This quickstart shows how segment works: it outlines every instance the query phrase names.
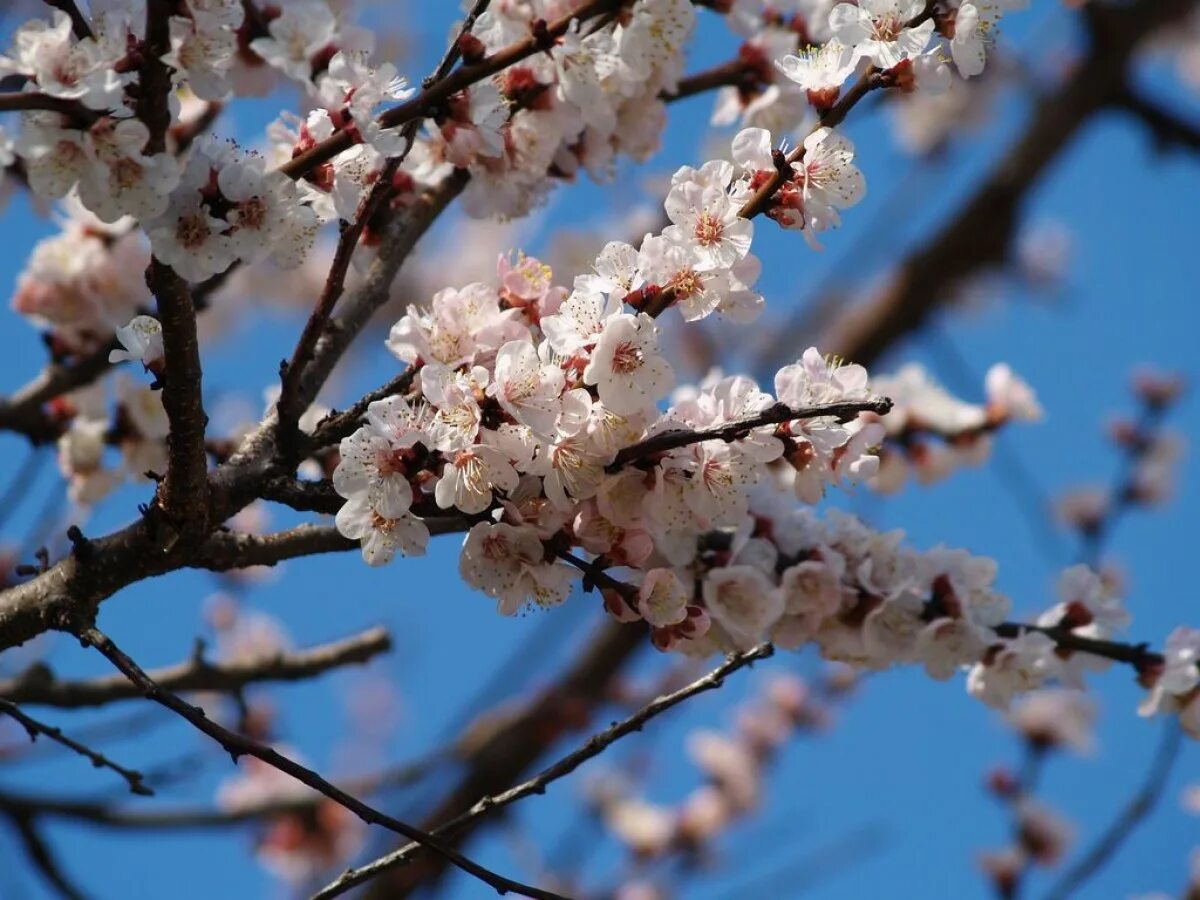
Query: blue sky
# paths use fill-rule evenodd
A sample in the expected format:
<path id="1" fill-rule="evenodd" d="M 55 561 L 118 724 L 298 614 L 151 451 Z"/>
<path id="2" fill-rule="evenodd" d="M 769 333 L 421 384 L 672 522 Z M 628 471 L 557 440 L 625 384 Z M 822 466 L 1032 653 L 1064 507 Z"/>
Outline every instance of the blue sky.
<path id="1" fill-rule="evenodd" d="M 1076 241 L 1066 286 L 1050 299 L 1007 284 L 990 303 L 937 316 L 936 339 L 921 335 L 896 347 L 879 371 L 919 359 L 965 397 L 977 397 L 988 365 L 1006 360 L 1036 387 L 1048 414 L 1043 424 L 1014 428 L 1002 437 L 1001 464 L 1016 459 L 1046 497 L 1080 482 L 1107 483 L 1118 464 L 1102 433 L 1107 416 L 1133 408 L 1126 389 L 1130 368 L 1148 361 L 1198 381 L 1194 212 L 1200 191 L 1200 159 L 1158 153 L 1129 120 L 1108 115 L 1092 123 L 1063 154 L 1025 207 L 1026 221 L 1061 221 Z M 1018 748 L 994 714 L 967 696 L 961 678 L 942 685 L 913 670 L 872 676 L 842 709 L 832 732 L 790 743 L 777 761 L 761 811 L 720 843 L 721 869 L 684 883 L 683 897 L 718 898 L 745 892 L 748 877 L 820 857 L 863 831 L 877 837 L 871 850 L 813 882 L 792 875 L 770 885 L 771 897 L 989 897 L 974 863 L 977 852 L 1007 839 L 1007 819 L 981 786 L 988 768 L 1018 761 Z M 348 727 L 347 699 L 381 678 L 399 695 L 398 725 L 380 751 L 389 761 L 413 758 L 439 743 L 473 697 L 508 698 L 551 678 L 601 618 L 594 599 L 581 594 L 553 613 L 506 620 L 456 577 L 457 540 L 434 541 L 427 556 L 371 571 L 354 555 L 290 562 L 279 577 L 246 593 L 246 604 L 280 618 L 298 645 L 317 643 L 381 622 L 397 636 L 395 652 L 364 671 L 340 672 L 308 685 L 271 690 L 285 739 L 319 767 L 337 772 Z M 1000 560 L 1000 586 L 1031 616 L 1049 603 L 1056 569 L 1073 561 L 1071 537 L 1050 542 L 1014 500 L 1008 481 L 989 466 L 885 500 L 858 494 L 831 498 L 881 526 L 905 528 L 913 544 L 962 546 Z M 124 834 L 56 824 L 47 831 L 74 879 L 100 898 L 287 896 L 253 861 L 248 836 L 224 833 Z M 1100 710 L 1098 750 L 1091 758 L 1052 760 L 1043 777 L 1043 795 L 1074 822 L 1084 844 L 1132 792 L 1154 750 L 1160 726 L 1134 715 L 1140 692 L 1126 671 L 1114 669 L 1092 680 Z M 763 289 L 772 315 L 787 316 L 828 276 L 859 285 L 864 263 L 844 256 L 864 230 L 881 228 L 876 217 L 909 167 L 878 112 L 850 119 L 871 193 L 816 255 L 794 235 L 760 227 L 755 251 L 764 259 Z M 1186 561 L 1194 552 L 1197 487 L 1185 461 L 1179 493 L 1164 509 L 1128 515 L 1114 534 L 1109 553 L 1127 572 L 1133 636 L 1159 644 L 1176 623 L 1200 624 Z M 219 585 L 210 575 L 183 573 L 134 586 L 104 606 L 101 625 L 146 667 L 182 660 L 203 628 L 200 608 Z M 1181 888 L 1200 822 L 1180 809 L 1179 790 L 1200 777 L 1200 753 L 1188 745 L 1159 808 L 1083 897 L 1106 898 Z M 868 255 L 864 268 L 880 265 L 935 224 L 1004 148 L 1026 108 L 1011 100 L 993 126 L 966 142 L 911 189 L 911 202 L 883 223 L 883 248 Z M 778 670 L 813 671 L 812 655 L 782 655 L 648 728 L 650 800 L 678 802 L 697 780 L 682 747 L 690 729 L 730 723 L 732 707 Z M 204 349 L 208 396 L 241 393 L 255 404 L 292 344 L 300 323 L 252 304 L 243 326 Z M 206 802 L 232 770 L 227 758 L 165 713 L 108 749 L 128 765 L 147 767 L 199 750 L 205 759 L 192 776 L 162 792 L 161 803 Z M 622 173 L 616 191 L 579 183 L 559 191 L 524 249 L 534 252 L 558 230 L 605 213 L 609 203 L 651 200 L 638 173 Z M 89 793 L 114 787 L 114 778 L 57 754 L 47 761 L 0 767 L 0 785 L 28 791 Z M 579 773 L 520 807 L 523 834 L 548 853 L 579 814 Z M 670 132 L 650 171 L 667 174 L 678 164 L 702 161 L 708 98 L 673 107 Z M 5 307 L 0 313 L 0 391 L 9 392 L 37 370 L 44 353 L 32 330 Z M 17 198 L 0 221 L 0 284 L 11 287 L 32 244 L 54 230 Z M 1038 48 L 1071 46 L 1069 13 L 1047 6 L 1013 19 L 1012 46 L 1034 30 Z M 407 21 L 421 32 L 408 73 L 419 78 L 439 49 L 451 11 L 412 3 Z M 333 404 L 391 377 L 395 365 L 381 345 L 365 349 Z M 27 652 L 44 652 L 62 673 L 101 673 L 105 666 L 66 639 L 50 637 Z M 54 486 L 50 465 L 5 528 L 4 540 L 20 539 Z M 688 69 L 725 60 L 737 44 L 707 20 Z M 480 861 L 521 877 L 521 863 L 504 837 L 493 834 L 470 848 Z M 124 523 L 147 490 L 126 489 L 87 523 L 89 533 Z M 1148 89 L 1200 117 L 1200 103 L 1177 87 L 1166 70 L 1152 65 L 1141 74 Z M 587 884 L 607 885 L 623 865 L 621 852 L 597 833 Z M 0 899 L 48 897 L 36 874 L 0 866 Z M 1200 409 L 1189 394 L 1170 422 L 1193 445 L 1200 430 Z M 223 125 L 237 135 L 252 138 L 266 112 L 257 103 Z M 462 899 L 486 896 L 479 884 L 454 877 L 437 895 Z M 13 471 L 25 457 L 21 442 L 1 436 L 0 471 Z M 420 800 L 448 782 L 446 775 L 393 810 L 417 818 Z M 46 712 L 44 718 L 77 728 L 97 717 Z M 633 743 L 596 765 L 627 765 L 638 751 Z M 18 852 L 9 834 L 0 828 L 0 859 Z M 664 663 L 648 649 L 639 669 L 648 675 Z M 534 655 L 523 651 L 531 633 L 548 631 Z M 1050 881 L 1039 873 L 1026 896 L 1037 896 Z M 28 655 L 0 659 L 0 669 L 16 669 Z M 964 384 L 954 356 L 965 360 L 973 381 Z M 127 715 L 141 708 L 134 702 L 109 715 Z"/>

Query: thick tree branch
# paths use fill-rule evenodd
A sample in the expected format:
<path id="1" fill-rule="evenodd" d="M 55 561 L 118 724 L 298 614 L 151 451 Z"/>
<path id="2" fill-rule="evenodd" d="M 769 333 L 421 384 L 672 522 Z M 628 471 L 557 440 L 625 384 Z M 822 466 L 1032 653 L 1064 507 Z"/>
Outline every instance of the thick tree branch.
<path id="1" fill-rule="evenodd" d="M 597 756 L 618 740 L 643 728 L 650 720 L 698 694 L 721 687 L 727 676 L 759 660 L 770 657 L 775 650 L 771 644 L 762 644 L 748 651 L 732 655 L 709 674 L 674 692 L 658 697 L 627 718 L 594 735 L 580 747 L 524 782 L 498 794 L 482 797 L 469 809 L 439 827 L 434 833 L 440 835 L 451 833 L 493 812 L 534 794 L 543 794 L 551 783 L 573 772 L 585 762 Z M 335 881 L 314 895 L 313 900 L 329 900 L 389 869 L 407 864 L 421 850 L 420 845 L 413 843 L 359 868 L 349 870 Z"/>
<path id="2" fill-rule="evenodd" d="M 98 752 L 64 734 L 60 728 L 47 725 L 27 715 L 14 702 L 0 697 L 0 715 L 6 715 L 18 722 L 27 733 L 31 741 L 43 736 L 86 758 L 97 768 L 108 768 L 125 779 L 132 793 L 145 796 L 153 795 L 153 791 L 144 783 L 144 776 L 138 772 L 120 765 Z"/>
<path id="3" fill-rule="evenodd" d="M 208 502 L 207 461 L 204 441 L 207 422 L 202 396 L 202 374 L 195 313 L 188 284 L 169 267 L 153 258 L 147 273 L 147 284 L 155 297 L 162 329 L 166 371 L 163 377 L 162 401 L 170 426 L 167 442 L 168 466 L 160 497 L 162 509 L 171 525 L 179 534 L 193 540 L 207 531 L 209 520 Z"/>
<path id="4" fill-rule="evenodd" d="M 93 626 L 78 628 L 76 633 L 82 644 L 95 648 L 150 699 L 175 713 L 221 745 L 235 762 L 243 755 L 251 756 L 292 777 L 347 809 L 369 824 L 380 825 L 430 849 L 450 863 L 487 884 L 501 894 L 511 891 L 539 900 L 565 900 L 560 895 L 516 882 L 489 870 L 464 856 L 452 847 L 426 832 L 379 811 L 327 781 L 314 771 L 299 764 L 275 750 L 248 737 L 229 730 L 208 718 L 202 710 L 189 704 L 156 683 L 106 635 Z"/>
<path id="5" fill-rule="evenodd" d="M 150 672 L 147 677 L 165 690 L 176 692 L 210 691 L 217 692 L 235 692 L 253 684 L 302 681 L 344 666 L 362 664 L 391 649 L 391 637 L 384 628 L 374 628 L 344 639 L 295 652 L 281 652 L 269 657 L 228 662 L 207 662 L 199 658 Z M 45 665 L 36 665 L 17 677 L 0 683 L 0 694 L 18 703 L 38 704 L 70 709 L 99 706 L 117 701 L 143 697 L 143 691 L 121 674 L 82 681 L 58 680 Z"/>

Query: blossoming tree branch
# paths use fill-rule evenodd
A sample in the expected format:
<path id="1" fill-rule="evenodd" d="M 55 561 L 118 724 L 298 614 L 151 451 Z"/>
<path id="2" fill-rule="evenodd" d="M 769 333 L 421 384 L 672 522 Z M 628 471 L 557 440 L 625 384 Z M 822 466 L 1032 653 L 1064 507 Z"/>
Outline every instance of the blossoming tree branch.
<path id="1" fill-rule="evenodd" d="M 332 810 L 317 830 L 350 835 L 354 818 L 404 839 L 401 849 L 325 884 L 318 896 L 333 897 L 364 883 L 398 897 L 433 882 L 451 865 L 498 892 L 561 898 L 563 888 L 492 871 L 471 857 L 465 839 L 496 810 L 534 795 L 665 712 L 775 651 L 809 649 L 858 673 L 913 665 L 998 709 L 1049 686 L 1079 689 L 1115 662 L 1145 690 L 1139 713 L 1177 717 L 1185 733 L 1200 738 L 1200 630 L 1143 635 L 1093 558 L 1062 571 L 1057 601 L 1027 622 L 996 587 L 997 559 L 947 547 L 921 548 L 837 509 L 847 491 L 889 493 L 912 479 L 926 484 L 986 458 L 996 433 L 1043 417 L 1034 388 L 1004 363 L 987 371 L 981 404 L 958 398 L 913 365 L 890 375 L 863 368 L 977 272 L 1009 253 L 1023 196 L 1076 128 L 1102 108 L 1132 114 L 1161 141 L 1195 145 L 1188 122 L 1138 97 L 1127 74 L 1135 52 L 1195 12 L 1192 0 L 1091 4 L 1083 13 L 1092 47 L 953 224 L 906 260 L 895 281 L 862 307 L 834 314 L 827 345 L 794 350 L 766 383 L 717 371 L 690 385 L 677 375 L 670 338 L 717 322 L 724 341 L 743 342 L 768 304 L 756 287 L 763 269 L 788 263 L 752 252 L 763 230 L 782 229 L 800 254 L 839 244 L 838 225 L 888 173 L 859 166 L 850 132 L 868 104 L 894 103 L 931 143 L 996 74 L 996 34 L 1025 4 L 1019 0 L 474 0 L 431 71 L 401 74 L 342 3 L 325 0 L 110 0 L 85 7 L 65 0 L 18 24 L 0 58 L 0 161 L 11 188 L 54 210 L 61 232 L 38 243 L 18 282 L 12 305 L 45 340 L 49 363 L 0 403 L 0 429 L 55 450 L 71 502 L 90 510 L 132 482 L 145 498 L 109 533 L 73 523 L 59 551 L 35 547 L 0 587 L 0 650 L 7 654 L 49 632 L 64 632 L 112 665 L 113 675 L 75 682 L 32 668 L 0 681 L 0 715 L 149 791 L 145 778 L 28 711 L 38 705 L 69 710 L 143 696 L 165 707 L 252 769 L 265 792 L 233 803 L 221 822 Z M 105 613 L 132 584 L 193 568 L 233 574 L 310 555 L 356 553 L 364 565 L 402 571 L 434 541 L 459 542 L 458 578 L 493 601 L 500 616 L 589 601 L 606 624 L 553 691 L 516 710 L 494 739 L 461 751 L 469 772 L 427 821 L 414 825 L 365 800 L 390 779 L 336 785 L 243 716 L 222 723 L 189 695 L 306 678 L 386 652 L 391 638 L 379 630 L 307 650 L 232 661 L 191 660 L 147 672 L 105 628 Z M 425 294 L 394 302 L 402 264 L 420 265 L 427 232 L 454 207 L 473 219 L 513 221 L 534 214 L 554 193 L 656 155 L 676 101 L 713 91 L 716 123 L 739 127 L 712 158 L 678 160 L 652 229 L 606 236 L 588 264 L 567 271 L 513 248 L 485 278 L 456 281 L 450 264 Z M 218 298 L 259 273 L 320 272 L 302 281 L 305 318 L 256 424 L 221 431 L 205 387 L 208 329 Z M 588 720 L 621 667 L 646 646 L 683 660 L 712 660 L 713 673 L 647 702 L 558 761 L 543 761 L 570 697 Z M 38 830 L 42 818 L 65 817 L 122 827 L 165 827 L 207 816 L 122 812 L 88 800 L 0 794 L 0 812 L 18 826 L 31 860 L 63 895 L 75 895 Z M 286 87 L 303 100 L 249 144 L 224 136 L 238 101 Z M 381 342 L 394 358 L 394 378 L 362 396 L 345 395 L 334 376 L 363 342 Z M 679 843 L 682 828 L 609 802 L 604 815 L 643 853 Z M 688 50 L 701 17 L 739 37 L 735 59 L 696 60 Z M 693 831 L 750 807 L 729 788 L 690 812 Z M 285 505 L 308 521 L 274 533 L 246 527 L 247 515 L 265 503 Z M 813 720 L 813 708 L 782 687 L 769 700 L 793 726 Z M 1159 413 L 1175 399 L 1170 385 L 1155 381 L 1142 391 Z M 324 871 L 302 847 L 290 862 L 311 878 Z M 1142 472 L 1160 459 L 1144 441 L 1133 459 Z M 1021 869 L 995 879 L 1014 897 Z M 698 752 L 717 770 L 715 744 Z M 392 312 L 385 336 L 371 323 Z M 1092 538 L 1107 519 L 1092 510 Z"/>

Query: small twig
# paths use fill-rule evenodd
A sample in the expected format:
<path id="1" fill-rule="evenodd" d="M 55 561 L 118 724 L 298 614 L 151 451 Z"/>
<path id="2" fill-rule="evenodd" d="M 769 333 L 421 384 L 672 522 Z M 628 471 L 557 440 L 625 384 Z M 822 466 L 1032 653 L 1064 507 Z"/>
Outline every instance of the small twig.
<path id="1" fill-rule="evenodd" d="M 6 699 L 0 698 L 0 714 L 10 716 L 23 727 L 33 742 L 39 736 L 44 736 L 86 758 L 97 768 L 108 768 L 125 779 L 131 792 L 138 795 L 151 796 L 155 792 L 144 784 L 144 776 L 139 772 L 119 765 L 102 754 L 67 736 L 59 728 L 47 725 L 27 715 L 14 703 Z"/>
<path id="2" fill-rule="evenodd" d="M 762 644 L 745 652 L 729 656 L 725 662 L 708 674 L 675 692 L 657 698 L 627 718 L 594 735 L 580 747 L 527 780 L 502 793 L 480 799 L 469 809 L 439 827 L 434 833 L 438 836 L 453 832 L 481 817 L 531 795 L 544 793 L 550 784 L 576 770 L 579 766 L 603 752 L 606 748 L 627 735 L 641 730 L 647 722 L 695 695 L 721 687 L 727 676 L 757 661 L 771 656 L 775 650 L 771 644 Z M 419 842 L 405 846 L 362 867 L 350 870 L 315 894 L 311 900 L 329 900 L 391 868 L 408 863 L 420 848 Z"/>
<path id="3" fill-rule="evenodd" d="M 1171 718 L 1163 724 L 1163 733 L 1157 750 L 1143 783 L 1093 845 L 1048 891 L 1044 900 L 1066 900 L 1104 867 L 1116 854 L 1122 844 L 1139 824 L 1149 815 L 1161 796 L 1182 744 L 1182 732 L 1177 719 Z"/>
<path id="4" fill-rule="evenodd" d="M 280 815 L 308 811 L 326 799 L 322 794 L 314 792 L 303 795 L 265 796 L 254 802 L 228 809 L 181 807 L 177 808 L 129 809 L 114 807 L 112 803 L 37 795 L 16 794 L 0 791 L 0 813 L 47 817 L 87 823 L 123 830 L 195 830 L 218 829 Z M 424 778 L 447 757 L 443 751 L 370 776 L 347 780 L 340 787 L 351 793 L 374 793 L 409 786 Z M 194 770 L 195 762 L 189 762 L 189 768 Z"/>
<path id="5" fill-rule="evenodd" d="M 1177 147 L 1195 152 L 1200 152 L 1200 123 L 1190 122 L 1127 85 L 1118 95 L 1115 101 L 1115 107 L 1132 115 L 1146 126 L 1157 143 L 1164 147 Z"/>
<path id="6" fill-rule="evenodd" d="M 266 745 L 227 729 L 207 717 L 202 709 L 192 706 L 156 683 L 106 635 L 92 625 L 75 630 L 82 644 L 95 648 L 150 699 L 171 710 L 220 744 L 235 762 L 243 755 L 251 756 L 296 779 L 352 812 L 365 822 L 387 828 L 433 851 L 460 869 L 487 884 L 501 894 L 511 891 L 539 900 L 566 900 L 560 895 L 506 878 L 469 859 L 435 836 L 377 810 L 335 786 L 316 773 Z"/>
<path id="7" fill-rule="evenodd" d="M 366 394 L 345 411 L 328 415 L 320 422 L 307 441 L 311 449 L 320 449 L 336 443 L 354 431 L 361 423 L 370 404 L 388 397 L 402 395 L 407 392 L 421 367 L 411 366 L 384 386 Z"/>
<path id="8" fill-rule="evenodd" d="M 177 665 L 152 671 L 147 676 L 163 689 L 176 692 L 211 691 L 226 693 L 242 689 L 251 684 L 301 681 L 341 667 L 364 663 L 391 649 L 392 643 L 387 630 L 380 626 L 342 640 L 291 653 L 281 652 L 268 657 L 229 662 L 210 662 L 194 658 Z M 0 694 L 20 703 L 45 705 L 68 709 L 100 706 L 117 701 L 142 697 L 142 691 L 121 674 L 80 681 L 58 680 L 45 667 L 39 667 L 0 684 Z"/>
<path id="9" fill-rule="evenodd" d="M 998 636 L 1009 639 L 1016 638 L 1026 632 L 1037 632 L 1051 638 L 1060 649 L 1083 652 L 1130 665 L 1141 674 L 1163 663 L 1163 655 L 1153 651 L 1145 644 L 1131 644 L 1090 638 L 1078 635 L 1068 628 L 1039 626 L 1035 624 L 1004 622 L 994 628 Z"/>
<path id="10" fill-rule="evenodd" d="M 776 403 L 759 413 L 727 423 L 703 429 L 668 431 L 657 434 L 621 450 L 608 468 L 610 472 L 615 472 L 630 462 L 689 445 L 711 440 L 733 441 L 746 436 L 754 428 L 796 420 L 826 417 L 848 420 L 864 412 L 873 412 L 883 416 L 890 411 L 893 404 L 889 398 L 878 397 L 867 400 L 833 403 L 804 408 L 794 408 L 782 403 Z"/>
<path id="11" fill-rule="evenodd" d="M 71 20 L 73 33 L 77 39 L 81 40 L 94 37 L 93 32 L 86 18 L 79 9 L 75 0 L 42 0 L 47 5 L 66 13 Z"/>

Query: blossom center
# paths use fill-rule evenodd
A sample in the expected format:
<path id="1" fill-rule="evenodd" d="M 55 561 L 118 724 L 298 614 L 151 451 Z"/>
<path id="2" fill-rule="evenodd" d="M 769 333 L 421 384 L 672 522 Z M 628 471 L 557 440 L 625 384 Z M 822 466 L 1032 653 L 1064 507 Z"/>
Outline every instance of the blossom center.
<path id="1" fill-rule="evenodd" d="M 710 212 L 704 212 L 698 217 L 694 231 L 695 237 L 701 245 L 708 246 L 719 243 L 723 239 L 724 229 L 724 224 L 714 215 Z"/>
<path id="2" fill-rule="evenodd" d="M 644 362 L 644 356 L 640 348 L 632 342 L 627 341 L 619 344 L 615 350 L 613 356 L 612 365 L 613 371 L 619 374 L 629 374 L 640 368 Z"/>

